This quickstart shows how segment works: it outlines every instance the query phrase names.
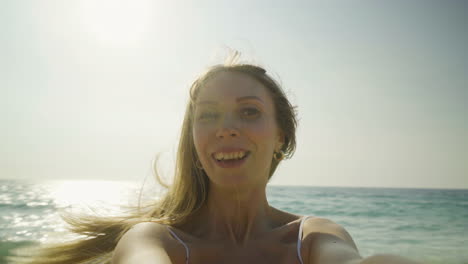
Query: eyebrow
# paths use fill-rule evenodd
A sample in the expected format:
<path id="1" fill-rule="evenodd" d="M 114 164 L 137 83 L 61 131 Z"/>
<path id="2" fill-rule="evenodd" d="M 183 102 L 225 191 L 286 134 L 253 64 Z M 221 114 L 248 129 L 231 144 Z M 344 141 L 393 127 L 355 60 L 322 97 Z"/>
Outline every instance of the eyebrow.
<path id="1" fill-rule="evenodd" d="M 262 102 L 260 103 L 265 103 L 259 97 L 255 96 L 243 96 L 245 97 L 240 97 L 236 99 L 236 102 L 240 102 L 248 100 L 256 100 Z M 215 105 L 219 103 L 215 101 L 211 101 L 207 100 L 205 101 L 201 101 L 196 104 L 208 104 Z"/>
<path id="2" fill-rule="evenodd" d="M 262 101 L 259 97 L 255 96 L 246 96 L 238 98 L 237 97 L 236 101 L 239 102 L 246 100 L 257 100 L 263 103 L 264 103 L 263 100 Z"/>

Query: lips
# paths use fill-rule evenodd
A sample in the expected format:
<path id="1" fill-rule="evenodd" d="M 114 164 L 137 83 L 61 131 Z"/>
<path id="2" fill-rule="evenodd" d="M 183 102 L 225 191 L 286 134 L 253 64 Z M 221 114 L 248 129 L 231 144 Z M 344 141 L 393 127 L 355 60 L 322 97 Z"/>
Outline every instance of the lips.
<path id="1" fill-rule="evenodd" d="M 234 168 L 242 166 L 242 164 L 246 161 L 250 154 L 250 151 L 245 150 L 241 149 L 225 149 L 216 152 L 212 154 L 212 157 L 215 163 L 219 166 L 223 168 Z"/>

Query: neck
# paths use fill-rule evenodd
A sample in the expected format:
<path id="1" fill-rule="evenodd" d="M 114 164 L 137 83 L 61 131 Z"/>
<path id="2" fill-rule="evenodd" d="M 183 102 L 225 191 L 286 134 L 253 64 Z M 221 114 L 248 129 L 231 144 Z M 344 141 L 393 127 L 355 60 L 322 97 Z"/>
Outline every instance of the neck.
<path id="1" fill-rule="evenodd" d="M 265 186 L 260 186 L 248 188 L 238 188 L 222 189 L 213 185 L 211 185 L 207 201 L 205 205 L 201 210 L 199 219 L 203 219 L 202 230 L 201 231 L 211 239 L 227 239 L 235 245 L 243 245 L 256 234 L 264 233 L 271 228 L 270 218 L 271 214 L 271 208 L 267 202 Z"/>

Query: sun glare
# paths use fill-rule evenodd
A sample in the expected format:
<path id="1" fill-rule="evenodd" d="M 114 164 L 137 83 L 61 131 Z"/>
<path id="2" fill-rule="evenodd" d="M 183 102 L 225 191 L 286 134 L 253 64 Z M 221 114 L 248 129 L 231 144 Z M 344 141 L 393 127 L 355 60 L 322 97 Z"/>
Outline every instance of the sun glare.
<path id="1" fill-rule="evenodd" d="M 93 35 L 92 37 L 102 45 L 109 46 L 116 46 L 133 47 L 141 43 L 145 37 L 153 19 L 154 9 L 153 2 L 148 0 L 133 1 L 125 0 L 121 1 L 107 0 L 93 1 L 95 0 L 83 0 L 78 2 L 79 15 L 85 31 Z"/>
<path id="2" fill-rule="evenodd" d="M 98 208 L 103 206 L 108 207 L 123 205 L 128 205 L 132 196 L 137 189 L 136 185 L 129 182 L 107 181 L 84 181 L 62 181 L 54 183 L 51 187 L 50 194 L 53 198 L 59 207 L 67 207 L 71 205 L 96 207 Z"/>

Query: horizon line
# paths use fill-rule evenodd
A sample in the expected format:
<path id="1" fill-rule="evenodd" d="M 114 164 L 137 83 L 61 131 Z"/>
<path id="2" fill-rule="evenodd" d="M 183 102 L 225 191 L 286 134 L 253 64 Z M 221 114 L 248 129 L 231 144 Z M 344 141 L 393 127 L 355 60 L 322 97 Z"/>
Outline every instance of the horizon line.
<path id="1" fill-rule="evenodd" d="M 439 190 L 468 190 L 468 187 L 429 187 L 407 186 L 363 186 L 355 185 L 351 186 L 341 185 L 314 185 L 306 184 L 302 185 L 294 184 L 284 184 L 268 183 L 267 186 L 274 187 L 308 187 L 331 188 L 345 188 L 384 189 L 411 189 L 418 190 L 416 189 Z M 66 179 L 56 178 L 34 179 L 30 178 L 0 178 L 0 181 L 21 181 L 42 182 L 65 181 L 97 181 L 122 182 L 137 183 L 141 183 L 142 179 L 137 180 L 121 179 L 101 179 L 83 178 L 85 179 L 70 178 Z"/>

